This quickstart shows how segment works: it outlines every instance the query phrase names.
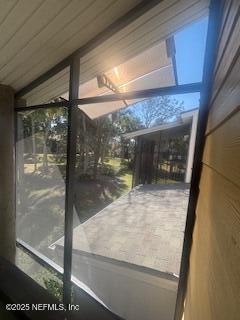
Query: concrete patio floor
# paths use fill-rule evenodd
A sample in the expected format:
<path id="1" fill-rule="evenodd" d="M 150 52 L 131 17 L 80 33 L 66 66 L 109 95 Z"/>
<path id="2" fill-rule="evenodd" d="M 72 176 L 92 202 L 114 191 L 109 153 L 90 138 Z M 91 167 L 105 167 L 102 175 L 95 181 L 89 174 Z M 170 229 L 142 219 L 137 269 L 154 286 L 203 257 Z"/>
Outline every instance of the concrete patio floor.
<path id="1" fill-rule="evenodd" d="M 127 194 L 115 201 L 91 218 L 74 229 L 73 236 L 73 249 L 82 252 L 90 253 L 164 272 L 178 275 L 180 266 L 183 239 L 189 192 L 189 185 L 185 184 L 173 184 L 169 185 L 145 185 L 137 187 Z M 58 246 L 63 246 L 63 238 L 54 244 Z"/>

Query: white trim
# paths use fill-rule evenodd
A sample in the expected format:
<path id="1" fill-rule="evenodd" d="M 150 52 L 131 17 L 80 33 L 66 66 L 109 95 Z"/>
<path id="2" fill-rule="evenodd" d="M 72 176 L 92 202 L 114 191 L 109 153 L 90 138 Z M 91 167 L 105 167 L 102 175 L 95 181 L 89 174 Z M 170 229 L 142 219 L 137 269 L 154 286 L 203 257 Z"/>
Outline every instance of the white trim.
<path id="1" fill-rule="evenodd" d="M 196 108 L 191 110 L 182 112 L 180 115 L 181 118 L 180 119 L 176 121 L 163 124 L 157 126 L 139 130 L 136 131 L 123 134 L 122 137 L 129 139 L 139 136 L 148 134 L 173 128 L 183 125 L 187 123 L 191 123 L 194 117 L 198 117 L 198 109 Z"/>
<path id="2" fill-rule="evenodd" d="M 188 151 L 187 166 L 186 170 L 185 181 L 186 183 L 190 183 L 191 182 L 192 170 L 194 154 L 196 137 L 197 128 L 198 116 L 198 110 L 196 110 L 192 115 L 192 122 L 190 138 Z"/>
<path id="3" fill-rule="evenodd" d="M 127 139 L 130 139 L 139 136 L 149 134 L 156 132 L 173 128 L 183 125 L 182 119 L 177 121 L 173 122 L 149 128 L 143 129 L 128 133 L 123 134 L 122 136 Z"/>

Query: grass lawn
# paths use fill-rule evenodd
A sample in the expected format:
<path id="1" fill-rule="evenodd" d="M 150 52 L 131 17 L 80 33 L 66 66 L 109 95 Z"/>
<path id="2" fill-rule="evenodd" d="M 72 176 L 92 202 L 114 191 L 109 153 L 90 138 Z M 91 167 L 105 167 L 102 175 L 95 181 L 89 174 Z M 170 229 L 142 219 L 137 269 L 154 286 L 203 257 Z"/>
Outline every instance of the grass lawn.
<path id="1" fill-rule="evenodd" d="M 62 236 L 64 224 L 65 188 L 65 171 L 60 168 L 65 166 L 61 163 L 54 163 L 53 157 L 48 157 L 49 165 L 47 172 L 43 172 L 41 160 L 37 162 L 37 171 L 34 171 L 34 163 L 24 163 L 24 176 L 18 187 L 21 192 L 21 201 L 17 204 L 18 222 L 18 235 L 23 240 L 39 250 L 42 249 L 42 253 L 47 254 L 49 245 Z M 75 197 L 75 201 L 74 205 L 77 213 L 75 224 L 85 221 L 124 194 L 130 191 L 132 186 L 132 172 L 129 170 L 126 162 L 119 158 L 107 158 L 105 164 L 110 167 L 113 174 L 109 175 L 105 174 L 99 174 L 96 180 L 90 179 L 80 179 L 76 170 Z"/>
<path id="2" fill-rule="evenodd" d="M 65 186 L 65 160 L 56 160 L 56 156 L 48 155 L 48 169 L 44 172 L 42 160 L 43 155 L 38 153 L 36 170 L 32 159 L 25 159 L 23 175 L 17 189 L 21 191 L 21 199 L 19 198 L 17 206 L 17 233 L 20 238 L 55 262 L 54 251 L 47 247 L 63 236 L 64 226 Z M 132 184 L 132 171 L 128 169 L 127 162 L 119 158 L 107 158 L 104 164 L 111 169 L 112 175 L 103 174 L 99 174 L 96 180 L 87 179 L 85 180 L 78 179 L 79 174 L 76 170 L 76 178 L 74 206 L 76 210 L 77 215 L 74 216 L 74 226 L 85 221 L 97 213 L 119 197 L 131 190 Z M 30 258 L 22 253 L 18 253 L 18 265 L 35 279 L 40 284 L 58 297 L 61 295 L 61 289 L 62 283 L 53 275 L 42 269 L 41 267 L 30 261 Z"/>
<path id="3" fill-rule="evenodd" d="M 132 170 L 130 170 L 127 166 L 127 161 L 120 158 L 107 158 L 105 162 L 105 164 L 110 165 L 112 168 L 116 173 L 116 177 L 120 178 L 124 183 L 126 186 L 126 191 L 122 193 L 128 192 L 131 190 L 132 186 L 132 177 L 133 175 Z"/>
<path id="4" fill-rule="evenodd" d="M 124 194 L 130 191 L 132 187 L 132 171 L 128 169 L 127 163 L 123 160 L 119 158 L 106 158 L 104 164 L 104 165 L 110 169 L 111 174 L 99 174 L 96 180 L 90 179 L 79 179 L 76 184 L 75 188 L 76 188 L 75 206 L 79 221 L 83 222 L 100 211 L 108 205 Z M 80 223 L 77 221 L 75 221 L 75 225 Z"/>

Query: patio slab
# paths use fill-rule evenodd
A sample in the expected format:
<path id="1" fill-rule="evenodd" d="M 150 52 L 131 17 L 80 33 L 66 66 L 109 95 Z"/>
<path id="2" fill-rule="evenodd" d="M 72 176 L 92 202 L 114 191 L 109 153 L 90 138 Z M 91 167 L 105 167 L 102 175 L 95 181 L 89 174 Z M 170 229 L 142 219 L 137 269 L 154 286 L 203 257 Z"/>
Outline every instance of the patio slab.
<path id="1" fill-rule="evenodd" d="M 134 188 L 133 190 L 112 203 L 94 216 L 74 229 L 73 236 L 73 249 L 106 257 L 160 271 L 177 275 L 179 274 L 181 255 L 188 201 L 189 191 L 189 184 L 180 184 L 162 185 L 145 185 Z M 55 245 L 63 245 L 63 239 L 60 239 Z"/>

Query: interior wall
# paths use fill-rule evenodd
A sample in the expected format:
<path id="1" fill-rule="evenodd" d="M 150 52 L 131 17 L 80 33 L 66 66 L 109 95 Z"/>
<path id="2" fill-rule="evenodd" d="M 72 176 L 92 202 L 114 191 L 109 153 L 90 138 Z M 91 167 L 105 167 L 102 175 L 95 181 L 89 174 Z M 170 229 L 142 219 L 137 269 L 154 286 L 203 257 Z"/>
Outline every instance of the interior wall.
<path id="1" fill-rule="evenodd" d="M 196 212 L 196 216 L 190 260 L 190 265 L 185 305 L 184 320 L 227 320 L 240 319 L 240 76 L 240 20 L 239 16 L 240 8 L 240 0 L 225 0 L 224 11 L 221 31 L 219 35 L 219 47 L 214 76 L 214 82 L 211 101 L 209 107 L 209 114 L 206 132 L 206 140 L 202 162 L 203 167 L 199 186 L 200 190 Z"/>

